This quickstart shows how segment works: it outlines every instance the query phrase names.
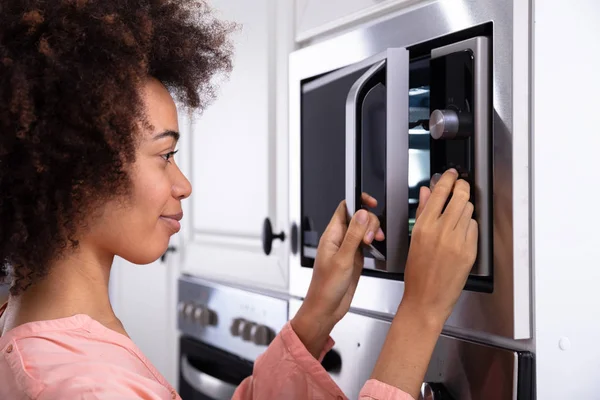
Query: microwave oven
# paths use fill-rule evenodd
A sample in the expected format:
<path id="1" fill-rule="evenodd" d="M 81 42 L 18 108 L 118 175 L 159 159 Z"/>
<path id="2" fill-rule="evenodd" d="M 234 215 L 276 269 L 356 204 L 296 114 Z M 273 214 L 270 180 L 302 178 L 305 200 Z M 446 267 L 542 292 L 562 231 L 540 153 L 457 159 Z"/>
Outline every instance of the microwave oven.
<path id="1" fill-rule="evenodd" d="M 488 337 L 527 339 L 531 337 L 531 319 L 529 247 L 528 114 L 529 40 L 515 41 L 515 31 L 527 31 L 528 21 L 516 18 L 506 10 L 515 5 L 511 0 L 449 1 L 440 0 L 400 12 L 383 20 L 325 40 L 307 44 L 290 55 L 289 98 L 290 221 L 292 225 L 290 263 L 290 291 L 293 296 L 302 298 L 308 289 L 319 240 L 340 201 L 346 200 L 349 216 L 359 209 L 361 193 L 366 192 L 378 199 L 378 206 L 372 210 L 379 218 L 387 239 L 364 248 L 365 264 L 352 305 L 354 310 L 392 317 L 402 299 L 404 269 L 421 186 L 428 186 L 432 175 L 454 167 L 471 185 L 471 197 L 479 227 L 478 257 L 455 309 L 445 329 Z"/>

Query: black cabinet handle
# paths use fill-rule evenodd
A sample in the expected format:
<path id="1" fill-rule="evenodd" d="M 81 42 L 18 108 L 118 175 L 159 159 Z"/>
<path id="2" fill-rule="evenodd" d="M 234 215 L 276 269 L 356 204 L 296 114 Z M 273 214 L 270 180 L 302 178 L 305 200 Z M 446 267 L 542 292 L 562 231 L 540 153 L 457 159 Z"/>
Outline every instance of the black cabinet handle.
<path id="1" fill-rule="evenodd" d="M 274 234 L 270 220 L 266 218 L 263 224 L 262 239 L 263 249 L 266 255 L 270 255 L 272 248 L 272 244 L 275 239 L 279 239 L 283 242 L 285 239 L 285 234 L 283 231 L 277 234 Z"/>
<path id="2" fill-rule="evenodd" d="M 177 248 L 173 246 L 169 246 L 166 251 L 161 257 L 161 262 L 163 262 L 163 264 L 166 260 L 167 254 L 171 252 L 176 252 L 177 250 Z"/>
<path id="3" fill-rule="evenodd" d="M 327 353 L 326 353 L 321 363 L 324 368 L 327 372 L 331 372 L 340 373 L 342 366 L 342 360 L 340 355 L 336 350 L 331 350 Z"/>
<path id="4" fill-rule="evenodd" d="M 292 254 L 296 255 L 298 251 L 299 244 L 298 231 L 298 227 L 296 223 L 293 223 L 291 229 L 291 239 L 290 237 L 291 244 L 291 250 Z"/>

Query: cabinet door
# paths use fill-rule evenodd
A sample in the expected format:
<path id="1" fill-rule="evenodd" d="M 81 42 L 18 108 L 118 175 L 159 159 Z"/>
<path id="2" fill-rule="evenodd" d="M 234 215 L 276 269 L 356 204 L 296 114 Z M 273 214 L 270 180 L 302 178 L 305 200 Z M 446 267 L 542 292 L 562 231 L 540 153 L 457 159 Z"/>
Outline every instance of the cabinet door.
<path id="1" fill-rule="evenodd" d="M 303 41 L 322 34 L 346 27 L 351 24 L 360 22 L 383 15 L 388 12 L 420 2 L 425 0 L 331 0 L 327 1 L 317 0 L 296 0 L 296 41 Z"/>
<path id="2" fill-rule="evenodd" d="M 287 89 L 287 57 L 293 46 L 293 1 L 259 0 L 244 2 L 229 0 L 217 0 L 210 2 L 220 17 L 241 24 L 240 28 L 233 36 L 235 46 L 234 67 L 228 78 L 220 83 L 215 101 L 200 115 L 194 115 L 186 126 L 181 126 L 182 136 L 180 148 L 184 153 L 179 160 L 180 165 L 192 183 L 194 193 L 184 204 L 183 231 L 186 239 L 183 254 L 183 271 L 190 274 L 252 286 L 287 292 L 288 278 L 287 250 L 289 241 L 275 242 L 270 257 L 263 252 L 261 238 L 263 222 L 268 216 L 275 231 L 287 230 L 287 141 L 286 137 Z"/>

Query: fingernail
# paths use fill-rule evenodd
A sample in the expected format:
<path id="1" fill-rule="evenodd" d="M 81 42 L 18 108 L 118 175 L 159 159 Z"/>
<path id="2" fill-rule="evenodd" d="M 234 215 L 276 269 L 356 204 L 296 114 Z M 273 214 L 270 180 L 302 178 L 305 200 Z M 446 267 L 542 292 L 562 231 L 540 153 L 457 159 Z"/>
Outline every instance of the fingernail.
<path id="1" fill-rule="evenodd" d="M 374 233 L 371 231 L 370 231 L 366 234 L 365 239 L 365 240 L 367 243 L 371 243 L 374 237 Z"/>
<path id="2" fill-rule="evenodd" d="M 356 218 L 358 222 L 362 225 L 366 224 L 368 220 L 368 215 L 366 211 L 364 210 L 359 210 L 356 214 Z"/>
<path id="3" fill-rule="evenodd" d="M 448 171 L 453 174 L 458 175 L 458 171 L 454 168 L 450 168 Z"/>
<path id="4" fill-rule="evenodd" d="M 433 190 L 434 188 L 434 187 L 440 179 L 441 178 L 441 174 L 437 173 L 435 174 L 434 174 L 430 180 L 430 190 Z"/>
<path id="5" fill-rule="evenodd" d="M 378 233 L 380 235 L 386 236 L 385 235 L 381 228 L 379 228 Z"/>

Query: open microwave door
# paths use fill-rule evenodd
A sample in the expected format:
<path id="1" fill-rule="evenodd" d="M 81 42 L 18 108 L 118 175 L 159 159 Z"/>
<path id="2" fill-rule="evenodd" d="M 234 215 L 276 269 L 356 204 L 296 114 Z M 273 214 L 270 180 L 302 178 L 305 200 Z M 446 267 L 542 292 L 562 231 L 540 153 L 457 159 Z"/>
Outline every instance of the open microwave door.
<path id="1" fill-rule="evenodd" d="M 370 210 L 378 216 L 386 238 L 381 242 L 373 242 L 369 247 L 365 246 L 365 268 L 394 273 L 403 273 L 409 246 L 408 172 L 409 164 L 409 51 L 404 48 L 387 49 L 382 57 L 355 82 L 348 94 L 346 105 L 346 200 L 349 220 L 362 206 L 362 192 L 367 193 L 378 200 L 377 210 Z"/>

